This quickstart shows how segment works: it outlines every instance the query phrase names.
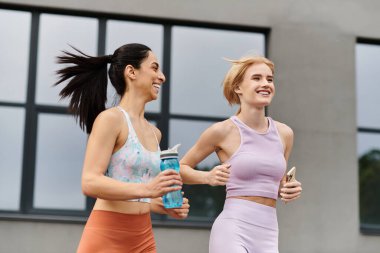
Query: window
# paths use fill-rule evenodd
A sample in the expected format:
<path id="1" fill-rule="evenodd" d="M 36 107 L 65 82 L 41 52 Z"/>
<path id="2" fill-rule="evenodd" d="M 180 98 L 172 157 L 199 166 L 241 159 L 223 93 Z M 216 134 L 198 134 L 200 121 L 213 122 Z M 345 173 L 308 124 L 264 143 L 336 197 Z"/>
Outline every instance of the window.
<path id="1" fill-rule="evenodd" d="M 221 86 L 225 74 L 230 67 L 230 64 L 222 58 L 236 59 L 248 53 L 264 55 L 264 36 L 261 34 L 201 28 L 174 26 L 172 32 L 172 47 L 171 51 L 172 57 L 171 83 L 170 112 L 174 114 L 180 114 L 219 117 L 227 117 L 235 112 L 237 108 L 230 108 L 227 101 L 224 99 Z"/>
<path id="2" fill-rule="evenodd" d="M 139 43 L 144 44 L 149 46 L 155 54 L 159 61 L 160 66 L 164 65 L 162 62 L 163 56 L 163 26 L 155 24 L 150 24 L 138 22 L 118 21 L 118 20 L 107 20 L 106 39 L 106 54 L 113 54 L 114 50 L 115 50 L 122 45 L 129 43 Z M 160 112 L 161 95 L 160 93 L 158 99 L 147 104 L 146 109 L 147 112 Z M 115 98 L 115 91 L 111 84 L 108 84 L 108 95 L 109 93 L 108 106 L 116 103 Z"/>
<path id="3" fill-rule="evenodd" d="M 41 14 L 40 16 L 37 63 L 37 84 L 36 101 L 38 104 L 57 105 L 68 105 L 68 100 L 60 101 L 58 94 L 60 90 L 60 86 L 52 87 L 57 80 L 55 72 L 58 68 L 56 61 L 56 56 L 61 53 L 62 50 L 73 51 L 73 49 L 69 46 L 73 46 L 81 50 L 85 53 L 91 55 L 96 55 L 97 51 L 98 23 L 96 19 L 92 18 L 88 18 L 68 16 L 47 14 Z"/>
<path id="4" fill-rule="evenodd" d="M 77 125 L 73 117 L 67 115 L 40 113 L 38 117 L 37 149 L 36 158 L 35 191 L 33 204 L 34 208 L 52 209 L 86 210 L 86 201 L 81 189 L 81 172 L 85 151 L 87 136 Z"/>
<path id="5" fill-rule="evenodd" d="M 22 166 L 25 118 L 25 105 L 27 94 L 28 64 L 30 39 L 31 14 L 27 12 L 10 10 L 4 10 L 0 9 L 0 32 L 2 35 L 0 42 L 0 67 L 1 71 L 0 80 L 0 115 L 1 121 L 0 142 L 0 172 L 2 176 L 0 178 L 0 210 L 6 210 L 10 212 L 19 212 L 20 206 L 22 183 Z"/>
<path id="6" fill-rule="evenodd" d="M 186 220 L 208 221 L 212 221 L 221 211 L 224 205 L 225 193 L 225 187 L 213 187 L 205 185 L 184 185 L 183 189 L 185 198 L 186 196 L 191 202 L 191 207 L 188 219 Z M 176 119 L 172 119 L 170 122 L 170 127 L 169 142 L 171 147 L 178 143 L 180 143 L 179 153 L 180 157 L 193 146 L 203 131 L 214 123 L 209 121 L 200 121 Z M 209 170 L 219 163 L 218 157 L 214 153 L 198 165 L 198 169 L 205 171 Z"/>
<path id="7" fill-rule="evenodd" d="M 358 126 L 357 145 L 357 149 L 359 161 L 360 215 L 361 231 L 365 233 L 379 232 L 380 230 L 380 171 L 380 114 L 376 112 L 375 108 L 379 108 L 380 84 L 377 77 L 377 69 L 380 63 L 380 43 L 374 44 L 359 41 L 356 47 L 357 105 L 357 122 Z"/>
<path id="8" fill-rule="evenodd" d="M 0 64 L 1 73 L 0 78 L 0 87 L 1 91 L 0 96 L 0 101 L 15 102 L 25 103 L 26 99 L 26 92 L 27 82 L 30 35 L 31 14 L 26 12 L 6 10 L 0 10 L 0 31 L 2 38 L 0 41 L 0 53 L 1 57 Z M 9 28 L 11 23 L 12 29 Z"/>
<path id="9" fill-rule="evenodd" d="M 38 38 L 36 62 L 35 100 L 28 102 L 36 107 L 35 111 L 31 110 L 35 118 L 35 132 L 36 138 L 31 142 L 35 147 L 34 158 L 31 162 L 33 167 L 33 186 L 32 193 L 27 196 L 29 203 L 26 209 L 38 213 L 60 214 L 64 215 L 66 211 L 78 214 L 84 214 L 87 210 L 87 203 L 86 198 L 82 193 L 80 179 L 87 136 L 80 129 L 72 116 L 68 115 L 65 108 L 68 104 L 68 99 L 60 100 L 58 93 L 62 86 L 53 86 L 57 79 L 55 72 L 59 67 L 55 59 L 63 50 L 72 51 L 71 45 L 90 55 L 96 55 L 98 50 L 98 18 L 42 13 L 38 16 Z"/>
<path id="10" fill-rule="evenodd" d="M 84 196 L 81 190 L 81 173 L 86 145 L 87 136 L 79 127 L 72 116 L 67 112 L 68 100 L 60 100 L 58 95 L 61 88 L 52 86 L 57 80 L 55 73 L 59 67 L 56 63 L 56 58 L 62 50 L 75 51 L 69 46 L 73 46 L 90 55 L 112 54 L 115 49 L 122 45 L 132 42 L 145 44 L 153 50 L 167 79 L 161 90 L 159 99 L 147 105 L 146 112 L 147 119 L 162 130 L 161 148 L 164 149 L 177 143 L 181 143 L 180 153 L 181 157 L 196 141 L 204 130 L 215 122 L 226 119 L 236 111 L 236 107 L 230 107 L 223 97 L 221 83 L 231 64 L 222 58 L 236 59 L 248 53 L 263 55 L 265 51 L 265 35 L 250 28 L 199 24 L 184 25 L 174 21 L 162 21 L 114 16 L 110 14 L 88 14 L 84 16 L 76 12 L 61 14 L 55 9 L 54 13 L 34 7 L 29 11 L 24 6 L 23 11 L 0 9 L 0 31 L 5 39 L 0 41 L 0 66 L 4 73 L 0 77 L 0 87 L 2 91 L 0 95 L 0 118 L 7 119 L 2 125 L 0 151 L 0 171 L 3 175 L 0 179 L 0 216 L 8 214 L 36 215 L 42 219 L 47 215 L 65 220 L 78 219 L 73 216 L 86 217 L 92 208 L 93 200 Z M 220 212 L 224 203 L 225 187 L 195 186 L 186 186 L 184 190 L 192 205 L 189 219 L 175 223 L 189 222 L 208 225 Z M 217 157 L 213 154 L 199 165 L 198 169 L 209 170 L 219 163 Z M 118 102 L 115 98 L 115 92 L 109 82 L 107 107 L 112 106 Z M 169 217 L 154 214 L 152 219 L 167 222 L 173 222 Z"/>
<path id="11" fill-rule="evenodd" d="M 1 125 L 0 138 L 1 142 L 0 147 L 0 171 L 2 176 L 0 178 L 0 209 L 7 210 L 19 210 L 19 206 L 21 189 L 22 158 L 22 148 L 24 129 L 25 110 L 22 108 L 8 107 L 0 106 L 0 119 L 7 119 L 2 121 Z"/>
<path id="12" fill-rule="evenodd" d="M 230 107 L 224 97 L 221 84 L 231 64 L 223 58 L 236 59 L 247 54 L 264 55 L 265 36 L 258 33 L 217 29 L 180 26 L 173 26 L 172 33 L 170 91 L 170 107 L 169 142 L 170 146 L 181 143 L 180 152 L 185 152 L 191 148 L 204 130 L 214 123 L 229 117 L 237 111 L 237 107 Z M 225 187 L 213 187 L 205 185 L 184 185 L 184 191 L 191 203 L 191 208 L 188 221 L 212 221 L 219 214 L 223 207 L 225 198 Z M 199 170 L 209 170 L 219 163 L 217 156 L 213 154 L 198 165 Z"/>

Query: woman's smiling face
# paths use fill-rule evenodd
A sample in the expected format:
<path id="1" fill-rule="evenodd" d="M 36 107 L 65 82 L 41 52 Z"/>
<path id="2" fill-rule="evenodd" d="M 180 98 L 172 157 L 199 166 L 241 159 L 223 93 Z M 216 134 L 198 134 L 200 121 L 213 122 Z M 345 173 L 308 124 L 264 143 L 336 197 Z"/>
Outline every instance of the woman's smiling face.
<path id="1" fill-rule="evenodd" d="M 257 63 L 251 65 L 245 72 L 243 81 L 239 84 L 235 91 L 238 95 L 240 99 L 240 104 L 247 103 L 253 106 L 257 107 L 261 107 L 266 106 L 270 104 L 275 93 L 274 78 L 273 73 L 271 69 L 267 64 L 263 63 Z"/>
<path id="2" fill-rule="evenodd" d="M 135 78 L 136 83 L 136 87 L 139 87 L 141 91 L 149 97 L 148 100 L 153 100 L 157 99 L 161 86 L 165 81 L 165 77 L 161 70 L 157 59 L 154 53 L 150 51 L 147 58 L 142 62 L 139 69 L 135 69 L 136 79 Z"/>

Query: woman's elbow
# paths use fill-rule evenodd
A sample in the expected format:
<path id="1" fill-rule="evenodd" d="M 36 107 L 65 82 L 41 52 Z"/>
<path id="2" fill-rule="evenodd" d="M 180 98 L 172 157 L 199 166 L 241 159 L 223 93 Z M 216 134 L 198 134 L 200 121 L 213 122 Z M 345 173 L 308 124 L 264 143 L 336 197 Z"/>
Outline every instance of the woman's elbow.
<path id="1" fill-rule="evenodd" d="M 84 195 L 92 197 L 96 197 L 95 190 L 95 178 L 90 176 L 82 176 L 81 186 L 82 188 L 82 192 Z"/>

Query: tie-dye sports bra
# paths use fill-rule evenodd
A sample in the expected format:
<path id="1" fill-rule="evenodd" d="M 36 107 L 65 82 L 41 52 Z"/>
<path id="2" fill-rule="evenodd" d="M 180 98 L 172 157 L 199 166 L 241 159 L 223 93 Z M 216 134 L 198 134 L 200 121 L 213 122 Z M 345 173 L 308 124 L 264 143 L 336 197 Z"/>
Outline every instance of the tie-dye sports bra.
<path id="1" fill-rule="evenodd" d="M 156 134 L 154 132 L 153 127 L 152 130 L 155 135 L 157 143 L 157 151 L 152 152 L 146 149 L 140 142 L 131 122 L 128 113 L 119 106 L 117 108 L 123 113 L 127 122 L 129 131 L 127 139 L 124 145 L 119 150 L 112 154 L 107 170 L 105 174 L 107 176 L 123 182 L 132 183 L 147 183 L 153 179 L 160 171 L 160 149 Z M 139 199 L 132 199 L 127 201 L 150 202 L 150 198 L 143 198 Z"/>

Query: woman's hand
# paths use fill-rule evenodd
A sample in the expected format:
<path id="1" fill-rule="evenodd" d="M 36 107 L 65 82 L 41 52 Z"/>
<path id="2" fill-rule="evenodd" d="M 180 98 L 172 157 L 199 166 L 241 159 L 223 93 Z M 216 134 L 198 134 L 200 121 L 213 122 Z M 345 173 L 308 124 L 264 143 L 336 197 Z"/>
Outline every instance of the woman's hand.
<path id="1" fill-rule="evenodd" d="M 281 200 L 282 200 L 286 203 L 293 201 L 300 197 L 302 191 L 301 184 L 301 183 L 296 180 L 292 181 L 294 182 L 287 182 L 281 187 L 280 192 Z"/>
<path id="2" fill-rule="evenodd" d="M 227 164 L 224 164 L 216 166 L 213 169 L 206 174 L 206 183 L 212 186 L 222 186 L 226 185 L 230 175 L 230 166 L 232 166 Z"/>
<path id="3" fill-rule="evenodd" d="M 153 180 L 146 184 L 146 190 L 147 194 L 143 194 L 151 198 L 161 197 L 162 196 L 169 192 L 180 190 L 182 187 L 182 180 L 179 174 L 175 170 L 169 169 L 159 173 Z"/>
<path id="4" fill-rule="evenodd" d="M 189 211 L 190 206 L 189 203 L 188 199 L 184 197 L 183 200 L 183 204 L 180 208 L 166 209 L 168 215 L 173 218 L 179 219 L 183 219 L 187 218 Z"/>

